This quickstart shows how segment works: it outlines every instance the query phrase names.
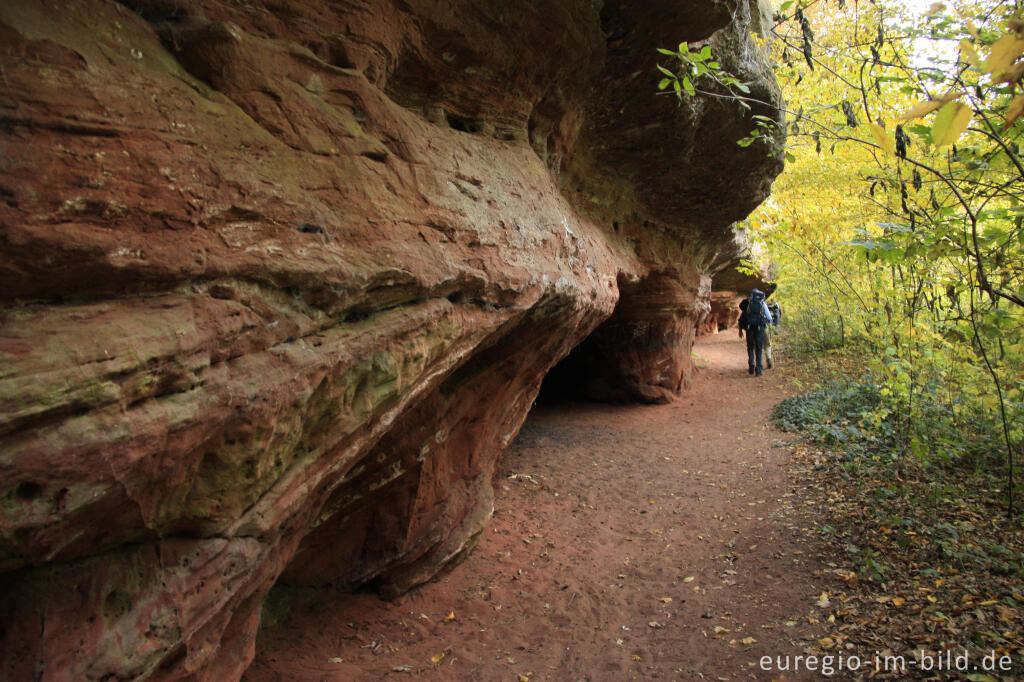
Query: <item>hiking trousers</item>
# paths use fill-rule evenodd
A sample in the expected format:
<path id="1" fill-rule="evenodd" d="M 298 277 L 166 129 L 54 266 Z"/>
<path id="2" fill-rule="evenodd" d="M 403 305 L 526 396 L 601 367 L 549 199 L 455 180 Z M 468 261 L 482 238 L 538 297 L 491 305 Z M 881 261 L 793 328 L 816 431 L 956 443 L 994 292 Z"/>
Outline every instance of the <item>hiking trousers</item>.
<path id="1" fill-rule="evenodd" d="M 757 374 L 761 374 L 763 370 L 762 359 L 762 354 L 764 349 L 765 329 L 764 325 L 760 325 L 755 327 L 748 327 L 746 335 L 748 358 L 748 367 L 754 368 Z"/>

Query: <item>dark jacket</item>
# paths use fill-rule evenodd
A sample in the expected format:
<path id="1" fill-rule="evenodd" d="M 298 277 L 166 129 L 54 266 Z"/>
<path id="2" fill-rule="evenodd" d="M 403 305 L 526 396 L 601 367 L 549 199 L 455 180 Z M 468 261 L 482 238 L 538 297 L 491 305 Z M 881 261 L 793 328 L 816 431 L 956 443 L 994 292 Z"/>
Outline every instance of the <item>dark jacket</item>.
<path id="1" fill-rule="evenodd" d="M 747 321 L 747 308 L 749 303 L 749 299 L 744 299 L 740 304 L 741 313 L 738 324 L 740 330 L 749 331 L 749 325 Z M 774 320 L 769 310 L 766 302 L 762 302 L 763 309 L 762 312 L 767 324 L 771 324 Z"/>

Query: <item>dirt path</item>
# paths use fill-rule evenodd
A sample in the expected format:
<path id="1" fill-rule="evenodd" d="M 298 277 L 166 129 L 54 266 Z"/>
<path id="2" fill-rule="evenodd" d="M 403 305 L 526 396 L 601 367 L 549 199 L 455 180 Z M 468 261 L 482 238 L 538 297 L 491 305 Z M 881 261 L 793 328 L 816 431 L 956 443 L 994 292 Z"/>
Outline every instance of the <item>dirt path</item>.
<path id="1" fill-rule="evenodd" d="M 757 379 L 747 375 L 743 343 L 729 332 L 698 341 L 695 351 L 702 366 L 691 389 L 672 405 L 656 406 L 561 405 L 536 408 L 505 457 L 494 517 L 478 547 L 463 563 L 424 586 L 388 604 L 369 594 L 345 597 L 339 606 L 328 596 L 262 635 L 259 656 L 245 678 L 251 682 L 274 680 L 698 680 L 782 679 L 779 672 L 761 670 L 761 656 L 798 655 L 821 634 L 814 603 L 826 584 L 808 526 L 786 469 L 790 454 L 785 437 L 766 423 L 772 406 L 783 397 L 784 365 Z M 822 679 L 787 673 L 784 679 Z"/>

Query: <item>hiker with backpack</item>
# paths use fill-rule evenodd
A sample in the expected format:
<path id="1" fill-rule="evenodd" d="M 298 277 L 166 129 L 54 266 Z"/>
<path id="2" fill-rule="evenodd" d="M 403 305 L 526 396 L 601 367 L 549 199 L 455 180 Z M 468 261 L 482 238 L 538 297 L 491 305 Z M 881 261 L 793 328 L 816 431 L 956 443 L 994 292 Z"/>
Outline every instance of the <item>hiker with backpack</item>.
<path id="1" fill-rule="evenodd" d="M 766 300 L 772 320 L 771 324 L 766 325 L 765 330 L 764 353 L 766 368 L 771 369 L 774 365 L 773 351 L 775 331 L 779 326 L 781 319 L 781 308 L 778 302 L 774 300 L 768 300 L 774 292 L 774 288 L 766 292 Z"/>
<path id="2" fill-rule="evenodd" d="M 762 375 L 762 357 L 767 326 L 774 321 L 765 301 L 765 293 L 758 288 L 754 288 L 747 299 L 741 303 L 741 313 L 739 321 L 739 336 L 743 338 L 743 332 L 747 331 L 748 374 Z"/>

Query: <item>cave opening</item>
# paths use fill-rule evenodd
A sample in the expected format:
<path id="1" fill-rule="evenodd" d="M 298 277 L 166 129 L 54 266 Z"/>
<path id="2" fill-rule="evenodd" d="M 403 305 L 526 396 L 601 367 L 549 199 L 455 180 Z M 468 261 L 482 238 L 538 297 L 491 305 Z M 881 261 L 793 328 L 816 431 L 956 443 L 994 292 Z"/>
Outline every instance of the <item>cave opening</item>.
<path id="1" fill-rule="evenodd" d="M 536 402 L 540 404 L 582 401 L 615 403 L 634 402 L 661 404 L 671 402 L 681 389 L 689 384 L 692 370 L 691 350 L 699 312 L 697 303 L 700 281 L 684 282 L 676 271 L 664 271 L 637 277 L 620 274 L 618 283 L 619 299 L 612 314 L 545 375 Z"/>
<path id="2" fill-rule="evenodd" d="M 452 129 L 469 133 L 478 133 L 482 131 L 484 127 L 483 120 L 460 116 L 446 111 L 445 116 L 447 123 Z"/>
<path id="3" fill-rule="evenodd" d="M 544 378 L 535 401 L 535 405 L 551 405 L 582 401 L 597 401 L 587 389 L 594 377 L 592 366 L 593 362 L 594 344 L 591 340 L 592 334 L 571 350 L 569 354 L 551 368 Z"/>

